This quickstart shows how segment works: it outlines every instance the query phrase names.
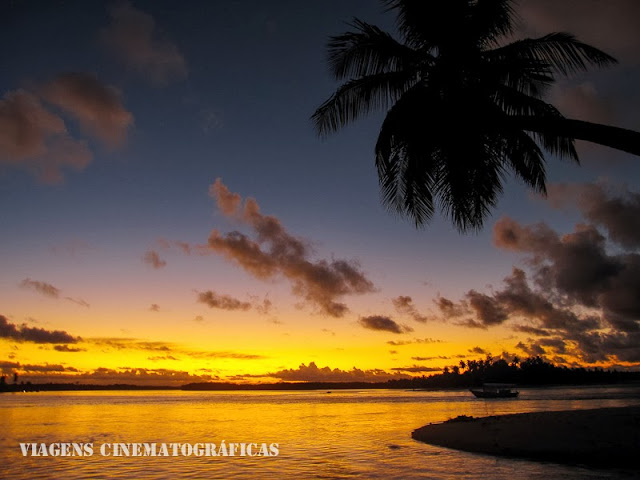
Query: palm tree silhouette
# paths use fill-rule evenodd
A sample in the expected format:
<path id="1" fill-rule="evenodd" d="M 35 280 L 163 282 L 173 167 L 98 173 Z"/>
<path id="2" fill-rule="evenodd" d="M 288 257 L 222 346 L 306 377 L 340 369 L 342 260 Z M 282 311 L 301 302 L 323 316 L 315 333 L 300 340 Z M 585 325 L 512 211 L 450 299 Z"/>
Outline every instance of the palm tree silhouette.
<path id="1" fill-rule="evenodd" d="M 536 39 L 524 39 L 506 43 L 506 39 L 514 30 L 513 0 L 384 0 L 387 10 L 395 12 L 402 43 L 377 27 L 356 19 L 350 24 L 353 30 L 330 38 L 328 49 L 328 64 L 336 80 L 344 82 L 331 97 L 320 106 L 312 116 L 317 131 L 323 138 L 376 109 L 387 110 L 375 148 L 375 160 L 384 204 L 390 209 L 408 217 L 419 227 L 428 223 L 437 207 L 450 218 L 459 231 L 479 230 L 497 202 L 506 175 L 511 172 L 538 193 L 546 193 L 545 152 L 578 162 L 574 139 L 586 140 L 640 155 L 640 132 L 566 118 L 542 98 L 557 77 L 587 70 L 591 66 L 603 67 L 617 63 L 613 57 L 564 33 L 552 33 Z"/>

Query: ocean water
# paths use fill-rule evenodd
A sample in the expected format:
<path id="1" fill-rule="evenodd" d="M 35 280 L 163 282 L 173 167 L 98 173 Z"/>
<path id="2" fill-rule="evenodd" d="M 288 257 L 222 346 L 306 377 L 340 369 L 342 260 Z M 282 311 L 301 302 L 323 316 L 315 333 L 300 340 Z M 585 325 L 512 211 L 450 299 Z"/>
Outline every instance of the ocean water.
<path id="1" fill-rule="evenodd" d="M 97 478 L 125 479 L 186 478 L 248 478 L 345 479 L 349 478 L 412 479 L 542 479 L 635 478 L 636 472 L 615 469 L 595 470 L 582 467 L 510 459 L 467 453 L 429 445 L 411 439 L 411 431 L 428 423 L 442 421 L 460 415 L 482 416 L 524 412 L 640 405 L 640 387 L 585 387 L 575 388 L 522 389 L 520 398 L 513 400 L 477 400 L 467 390 L 450 391 L 353 390 L 326 392 L 193 392 L 169 391 L 0 393 L 0 478 L 15 479 L 59 478 L 64 479 Z M 113 456 L 115 443 L 184 444 L 214 443 L 217 454 L 223 439 L 225 444 L 234 443 L 256 444 L 251 453 L 259 452 L 262 444 L 277 444 L 278 455 L 242 456 L 240 450 L 233 456 L 196 456 L 186 448 L 176 456 Z M 19 443 L 91 443 L 93 450 L 92 456 L 23 456 Z M 101 455 L 101 447 L 110 456 Z"/>

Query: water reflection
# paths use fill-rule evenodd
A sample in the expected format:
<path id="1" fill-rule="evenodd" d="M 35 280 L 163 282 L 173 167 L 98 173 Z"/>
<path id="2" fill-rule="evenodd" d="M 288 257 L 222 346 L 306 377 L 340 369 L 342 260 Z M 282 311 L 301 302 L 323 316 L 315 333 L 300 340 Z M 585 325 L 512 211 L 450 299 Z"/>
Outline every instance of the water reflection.
<path id="1" fill-rule="evenodd" d="M 580 468 L 494 458 L 458 452 L 415 442 L 410 437 L 411 431 L 427 423 L 441 421 L 460 415 L 480 416 L 543 410 L 624 406 L 640 403 L 638 388 L 609 387 L 605 388 L 585 388 L 523 389 L 519 399 L 490 401 L 476 399 L 468 391 L 430 392 L 382 391 L 284 392 L 78 392 L 23 394 L 3 394 L 0 398 L 0 413 L 3 425 L 0 441 L 0 456 L 5 474 L 13 478 L 77 478 L 100 477 L 108 468 L 110 478 L 243 478 L 247 477 L 272 478 L 295 475 L 305 478 L 476 478 L 483 476 L 490 478 L 625 478 L 626 472 L 591 472 Z M 211 442 L 218 445 L 222 442 L 277 443 L 281 446 L 278 457 L 101 457 L 98 448 L 102 443 L 194 443 Z M 18 442 L 92 442 L 95 453 L 90 457 L 22 457 Z"/>

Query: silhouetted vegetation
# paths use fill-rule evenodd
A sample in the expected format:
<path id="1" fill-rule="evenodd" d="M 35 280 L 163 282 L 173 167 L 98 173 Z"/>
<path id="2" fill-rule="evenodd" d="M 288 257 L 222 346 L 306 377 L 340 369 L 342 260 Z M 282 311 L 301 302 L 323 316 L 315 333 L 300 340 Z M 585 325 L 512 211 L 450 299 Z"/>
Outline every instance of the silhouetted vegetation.
<path id="1" fill-rule="evenodd" d="M 110 385 L 62 384 L 49 383 L 43 384 L 33 384 L 29 382 L 10 385 L 0 379 L 0 392 L 58 391 L 89 390 L 174 390 L 178 389 L 195 391 L 200 390 L 219 391 L 280 390 L 326 390 L 329 394 L 331 390 L 358 389 L 431 389 L 464 388 L 479 386 L 485 383 L 511 383 L 524 386 L 567 385 L 596 385 L 640 382 L 640 371 L 620 371 L 615 369 L 591 368 L 558 366 L 545 361 L 540 357 L 531 357 L 521 361 L 516 357 L 510 363 L 502 359 L 494 359 L 489 355 L 485 360 L 462 361 L 457 365 L 443 368 L 443 373 L 406 379 L 391 380 L 384 382 L 285 382 L 254 384 L 240 384 L 229 382 L 204 382 L 187 384 L 180 387 L 115 384 Z"/>

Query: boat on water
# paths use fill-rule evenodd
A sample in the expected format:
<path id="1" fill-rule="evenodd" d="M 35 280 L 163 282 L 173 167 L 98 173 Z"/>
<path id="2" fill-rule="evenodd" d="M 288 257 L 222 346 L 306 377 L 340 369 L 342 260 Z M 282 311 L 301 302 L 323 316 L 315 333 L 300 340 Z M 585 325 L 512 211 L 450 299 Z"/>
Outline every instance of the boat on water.
<path id="1" fill-rule="evenodd" d="M 480 388 L 473 388 L 469 390 L 478 398 L 513 398 L 518 397 L 519 391 L 515 390 L 515 384 L 493 383 L 486 383 Z"/>

